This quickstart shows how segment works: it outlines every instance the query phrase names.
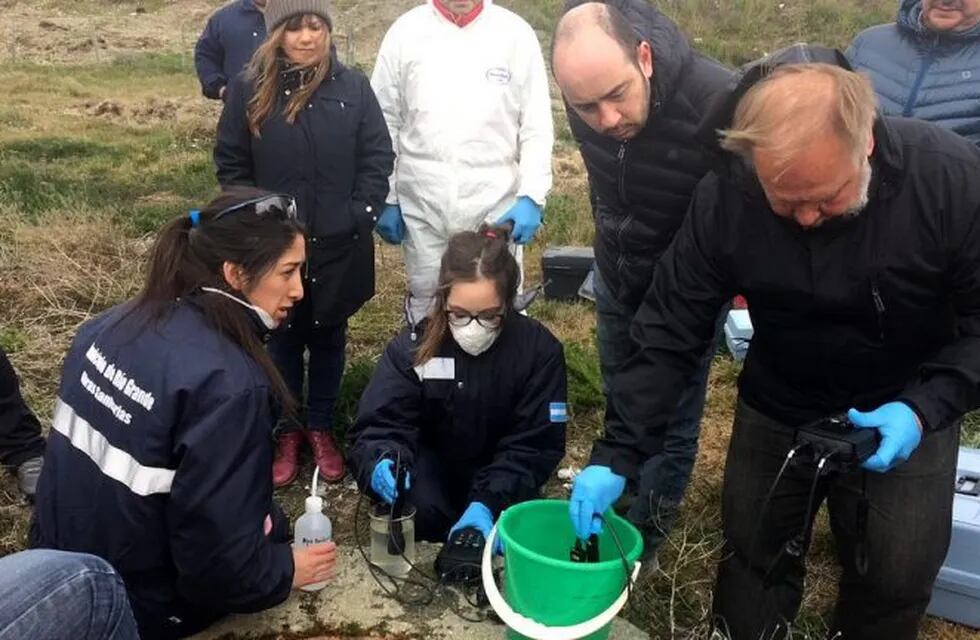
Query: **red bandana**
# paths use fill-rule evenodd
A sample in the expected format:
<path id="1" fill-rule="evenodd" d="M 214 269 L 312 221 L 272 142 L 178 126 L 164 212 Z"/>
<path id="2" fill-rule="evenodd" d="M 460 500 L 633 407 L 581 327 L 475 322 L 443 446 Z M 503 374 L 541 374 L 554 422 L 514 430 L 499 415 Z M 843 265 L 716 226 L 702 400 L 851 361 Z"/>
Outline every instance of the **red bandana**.
<path id="1" fill-rule="evenodd" d="M 458 16 L 454 15 L 447 7 L 443 5 L 441 0 L 433 0 L 433 4 L 440 14 L 460 28 L 463 28 L 475 20 L 481 13 L 484 5 L 482 1 L 473 8 L 469 13 Z"/>

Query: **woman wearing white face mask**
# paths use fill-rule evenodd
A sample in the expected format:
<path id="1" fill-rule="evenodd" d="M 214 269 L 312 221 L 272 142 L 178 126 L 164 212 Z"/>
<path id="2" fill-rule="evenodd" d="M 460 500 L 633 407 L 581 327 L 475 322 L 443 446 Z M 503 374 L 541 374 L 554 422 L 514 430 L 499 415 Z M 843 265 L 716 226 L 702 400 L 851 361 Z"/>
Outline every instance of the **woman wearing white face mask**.
<path id="1" fill-rule="evenodd" d="M 409 501 L 416 509 L 416 538 L 442 542 L 454 531 L 471 526 L 487 536 L 497 515 L 511 504 L 535 497 L 564 454 L 567 415 L 565 363 L 561 344 L 544 326 L 512 309 L 520 277 L 516 261 L 507 249 L 506 231 L 486 228 L 478 232 L 462 232 L 452 237 L 442 261 L 436 303 L 417 334 L 407 327 L 388 346 L 360 402 L 350 459 L 360 488 L 383 502 L 393 502 L 396 495 L 395 463 L 408 469 Z"/>
<path id="2" fill-rule="evenodd" d="M 292 588 L 324 580 L 333 569 L 336 551 L 333 542 L 293 551 L 288 541 L 288 524 L 272 497 L 273 429 L 282 409 L 290 410 L 291 395 L 264 347 L 264 339 L 303 296 L 300 268 L 305 259 L 305 237 L 291 197 L 240 187 L 221 196 L 204 209 L 172 221 L 161 230 L 153 249 L 144 288 L 138 297 L 83 323 L 66 357 L 36 501 L 31 546 L 92 553 L 106 559 L 123 578 L 142 639 L 182 637 L 197 632 L 225 613 L 259 611 L 284 601 Z"/>

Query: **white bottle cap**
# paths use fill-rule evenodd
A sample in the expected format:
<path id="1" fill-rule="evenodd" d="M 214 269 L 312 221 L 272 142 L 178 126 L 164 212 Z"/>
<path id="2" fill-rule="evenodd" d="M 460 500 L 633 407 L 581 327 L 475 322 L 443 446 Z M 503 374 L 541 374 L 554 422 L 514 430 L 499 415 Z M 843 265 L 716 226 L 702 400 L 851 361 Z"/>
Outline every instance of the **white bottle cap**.
<path id="1" fill-rule="evenodd" d="M 305 511 L 308 513 L 321 513 L 323 508 L 323 499 L 318 496 L 308 496 L 305 500 Z"/>

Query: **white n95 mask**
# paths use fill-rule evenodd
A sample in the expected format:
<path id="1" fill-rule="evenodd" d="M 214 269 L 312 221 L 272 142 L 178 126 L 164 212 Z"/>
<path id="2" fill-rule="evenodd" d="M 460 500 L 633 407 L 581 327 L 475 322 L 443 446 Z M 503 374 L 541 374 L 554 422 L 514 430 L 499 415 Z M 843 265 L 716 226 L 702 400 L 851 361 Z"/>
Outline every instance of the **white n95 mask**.
<path id="1" fill-rule="evenodd" d="M 279 324 L 267 311 L 256 305 L 251 304 L 244 300 L 219 289 L 210 287 L 201 287 L 202 291 L 218 294 L 236 302 L 241 305 L 255 312 L 260 320 L 267 329 L 271 331 L 277 328 Z"/>
<path id="2" fill-rule="evenodd" d="M 467 325 L 460 327 L 450 324 L 449 327 L 453 337 L 462 350 L 472 356 L 477 356 L 481 354 L 491 347 L 499 335 L 500 328 L 487 328 L 483 326 L 475 320 L 471 320 Z"/>

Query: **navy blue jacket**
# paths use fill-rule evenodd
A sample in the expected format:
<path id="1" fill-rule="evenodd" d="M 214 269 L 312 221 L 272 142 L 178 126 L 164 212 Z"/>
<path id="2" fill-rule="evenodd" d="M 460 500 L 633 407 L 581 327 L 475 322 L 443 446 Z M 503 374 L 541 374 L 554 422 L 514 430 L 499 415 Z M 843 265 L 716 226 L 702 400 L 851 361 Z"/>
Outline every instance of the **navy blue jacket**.
<path id="1" fill-rule="evenodd" d="M 209 19 L 195 46 L 194 58 L 196 70 L 204 95 L 209 98 L 218 99 L 221 88 L 226 86 L 247 65 L 256 49 L 266 39 L 266 28 L 263 14 L 254 4 L 252 0 L 234 0 L 214 13 Z"/>
<path id="2" fill-rule="evenodd" d="M 618 301 L 637 307 L 651 280 L 656 261 L 666 249 L 685 217 L 692 194 L 698 182 L 710 169 L 711 154 L 703 148 L 697 136 L 698 125 L 714 96 L 726 88 L 732 73 L 719 63 L 693 50 L 676 25 L 646 0 L 605 0 L 606 4 L 618 8 L 637 32 L 638 37 L 652 45 L 654 63 L 650 110 L 646 127 L 631 140 L 623 142 L 593 131 L 566 102 L 568 120 L 587 169 L 596 231 L 594 244 L 597 264 L 605 282 Z M 569 0 L 565 11 L 587 0 Z"/>
<path id="3" fill-rule="evenodd" d="M 246 109 L 255 87 L 244 71 L 230 83 L 219 125 L 214 155 L 220 185 L 248 185 L 295 196 L 300 219 L 307 225 L 310 241 L 306 288 L 316 327 L 343 321 L 374 295 L 374 261 L 373 228 L 387 195 L 394 157 L 388 130 L 376 98 L 366 77 L 359 71 L 343 66 L 333 55 L 332 70 L 292 125 L 287 123 L 281 112 L 290 92 L 297 88 L 300 79 L 296 71 L 280 75 L 281 99 L 276 111 L 262 126 L 260 138 L 250 135 Z"/>
<path id="4" fill-rule="evenodd" d="M 959 33 L 938 33 L 930 31 L 921 24 L 921 0 L 903 0 L 895 23 L 875 26 L 859 33 L 846 53 L 853 67 L 868 73 L 872 79 L 883 113 L 926 120 L 952 130 L 980 146 L 980 25 Z"/>
<path id="5" fill-rule="evenodd" d="M 264 610 L 287 599 L 295 570 L 281 510 L 274 507 L 270 471 L 273 458 L 272 430 L 279 415 L 264 370 L 237 345 L 215 331 L 193 299 L 177 303 L 161 320 L 146 323 L 138 313 L 127 314 L 128 305 L 117 306 L 82 325 L 65 359 L 44 469 L 39 483 L 32 533 L 33 546 L 91 553 L 109 561 L 124 579 L 143 639 L 177 636 L 171 617 L 180 620 L 184 633 L 228 613 Z M 264 533 L 264 521 L 270 514 L 281 536 L 269 537 Z"/>
<path id="6" fill-rule="evenodd" d="M 360 401 L 358 417 L 352 433 L 351 465 L 361 491 L 369 492 L 373 467 L 383 456 L 399 457 L 411 467 L 420 446 L 434 452 L 450 468 L 472 469 L 474 474 L 468 500 L 483 502 L 495 515 L 514 503 L 535 497 L 565 453 L 566 373 L 562 345 L 541 323 L 514 313 L 507 318 L 500 335 L 488 351 L 476 357 L 465 354 L 449 335 L 434 359 L 417 369 L 413 362 L 418 343 L 407 328 L 389 343 Z"/>

